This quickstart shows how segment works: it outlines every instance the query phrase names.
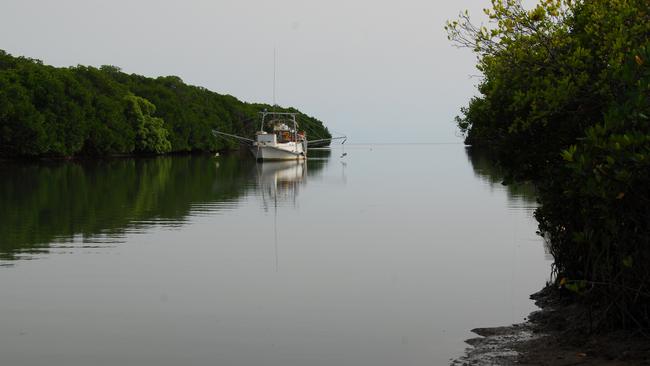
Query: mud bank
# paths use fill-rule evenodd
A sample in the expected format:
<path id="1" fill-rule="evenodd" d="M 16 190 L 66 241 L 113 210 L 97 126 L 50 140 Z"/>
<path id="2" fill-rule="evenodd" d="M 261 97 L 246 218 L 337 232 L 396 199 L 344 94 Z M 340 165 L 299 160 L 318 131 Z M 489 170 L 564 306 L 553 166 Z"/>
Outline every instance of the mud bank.
<path id="1" fill-rule="evenodd" d="M 610 366 L 629 365 L 650 365 L 650 338 L 637 331 L 621 331 L 606 333 L 595 333 L 590 331 L 588 326 L 581 320 L 584 316 L 584 309 L 573 303 L 567 302 L 557 290 L 550 286 L 531 296 L 542 310 L 531 313 L 526 322 L 505 327 L 479 328 L 471 330 L 479 336 L 465 341 L 470 345 L 464 356 L 451 362 L 451 366 L 478 365 L 513 365 L 558 366 L 581 365 Z"/>

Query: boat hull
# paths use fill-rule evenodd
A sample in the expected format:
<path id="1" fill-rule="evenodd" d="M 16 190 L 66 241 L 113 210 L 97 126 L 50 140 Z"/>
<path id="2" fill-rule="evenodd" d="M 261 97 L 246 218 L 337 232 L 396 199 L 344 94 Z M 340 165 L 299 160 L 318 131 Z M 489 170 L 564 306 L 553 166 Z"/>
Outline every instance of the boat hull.
<path id="1" fill-rule="evenodd" d="M 306 158 L 306 155 L 302 148 L 301 143 L 297 147 L 293 147 L 293 149 L 289 150 L 278 147 L 272 146 L 264 146 L 256 145 L 252 146 L 250 150 L 254 156 L 258 160 L 274 160 L 278 161 L 283 160 L 302 160 Z"/>

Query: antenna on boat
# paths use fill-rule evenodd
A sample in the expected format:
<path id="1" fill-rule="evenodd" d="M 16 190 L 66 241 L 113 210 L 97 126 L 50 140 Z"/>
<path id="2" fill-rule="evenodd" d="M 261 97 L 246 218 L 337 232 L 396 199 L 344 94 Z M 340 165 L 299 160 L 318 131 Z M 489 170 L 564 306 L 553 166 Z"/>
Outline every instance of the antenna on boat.
<path id="1" fill-rule="evenodd" d="M 275 108 L 276 104 L 276 57 L 277 51 L 276 47 L 274 47 L 273 52 L 273 105 Z"/>

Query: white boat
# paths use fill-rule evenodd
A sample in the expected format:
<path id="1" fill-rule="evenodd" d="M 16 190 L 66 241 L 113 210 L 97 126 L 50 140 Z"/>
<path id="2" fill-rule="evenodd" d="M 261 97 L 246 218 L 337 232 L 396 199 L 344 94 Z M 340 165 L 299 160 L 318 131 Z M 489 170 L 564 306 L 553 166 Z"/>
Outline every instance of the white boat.
<path id="1" fill-rule="evenodd" d="M 306 158 L 308 142 L 304 131 L 298 131 L 298 125 L 296 119 L 297 113 L 277 112 L 269 112 L 265 111 L 261 112 L 262 118 L 260 129 L 256 134 L 250 149 L 254 156 L 258 160 L 302 160 Z M 267 122 L 267 116 L 272 117 Z"/>
<path id="2" fill-rule="evenodd" d="M 273 160 L 278 161 L 303 160 L 307 158 L 308 145 L 312 144 L 316 146 L 321 146 L 329 143 L 334 140 L 342 140 L 343 145 L 348 137 L 345 136 L 333 137 L 308 141 L 304 131 L 298 131 L 298 125 L 296 117 L 300 113 L 286 112 L 270 112 L 265 110 L 259 113 L 262 115 L 260 128 L 256 133 L 254 139 L 239 136 L 215 130 L 213 130 L 213 134 L 217 136 L 234 139 L 247 146 L 257 160 L 262 161 Z"/>
<path id="3" fill-rule="evenodd" d="M 287 112 L 270 112 L 265 110 L 260 113 L 262 117 L 260 129 L 256 133 L 254 139 L 239 136 L 215 130 L 213 130 L 213 135 L 236 139 L 249 146 L 250 150 L 258 161 L 273 160 L 279 161 L 302 160 L 306 159 L 308 144 L 313 144 L 314 148 L 327 146 L 334 140 L 342 140 L 343 145 L 347 139 L 346 136 L 323 138 L 311 141 L 307 141 L 305 131 L 299 132 L 296 117 L 299 113 Z M 275 75 L 276 50 L 274 49 L 273 94 L 273 106 L 277 107 L 275 94 L 276 88 L 276 73 Z M 270 121 L 266 121 L 267 116 L 271 117 Z"/>

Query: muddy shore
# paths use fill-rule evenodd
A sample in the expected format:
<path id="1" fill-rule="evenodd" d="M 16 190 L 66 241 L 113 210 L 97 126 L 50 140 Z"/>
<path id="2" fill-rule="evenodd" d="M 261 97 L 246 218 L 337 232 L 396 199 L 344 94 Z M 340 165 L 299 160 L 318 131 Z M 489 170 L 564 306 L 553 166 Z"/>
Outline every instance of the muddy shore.
<path id="1" fill-rule="evenodd" d="M 504 327 L 478 328 L 471 331 L 480 336 L 466 341 L 470 347 L 466 351 L 465 355 L 451 362 L 451 366 L 480 365 L 533 365 L 558 366 L 581 365 L 609 366 L 628 365 L 650 365 L 650 338 L 636 331 L 621 331 L 605 333 L 591 333 L 581 320 L 585 311 L 578 305 L 567 301 L 557 289 L 548 287 L 543 290 L 530 296 L 541 310 L 532 313 L 524 323 Z"/>

